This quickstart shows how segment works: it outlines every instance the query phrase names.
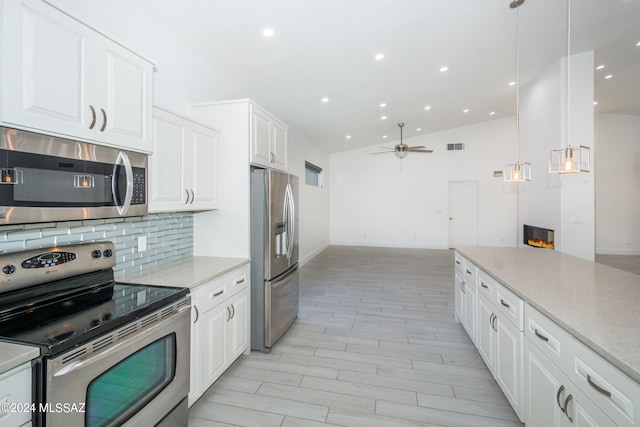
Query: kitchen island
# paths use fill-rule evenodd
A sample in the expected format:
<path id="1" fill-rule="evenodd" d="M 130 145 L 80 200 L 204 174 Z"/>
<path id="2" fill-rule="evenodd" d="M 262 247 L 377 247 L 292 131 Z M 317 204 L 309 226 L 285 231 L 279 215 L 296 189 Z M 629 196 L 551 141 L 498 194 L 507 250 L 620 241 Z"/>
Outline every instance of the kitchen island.
<path id="1" fill-rule="evenodd" d="M 640 380 L 640 276 L 555 251 L 536 248 L 462 246 L 455 249 L 522 299 L 528 304 L 540 311 L 576 338 L 637 382 Z"/>

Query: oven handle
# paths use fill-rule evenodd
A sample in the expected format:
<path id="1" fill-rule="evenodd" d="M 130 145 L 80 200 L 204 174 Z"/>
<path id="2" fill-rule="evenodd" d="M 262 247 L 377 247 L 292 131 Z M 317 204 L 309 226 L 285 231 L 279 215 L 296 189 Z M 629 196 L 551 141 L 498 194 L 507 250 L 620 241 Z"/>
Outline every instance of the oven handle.
<path id="1" fill-rule="evenodd" d="M 127 185 L 124 201 L 121 206 L 115 205 L 120 216 L 125 215 L 131 204 L 134 186 L 133 181 L 133 172 L 130 160 L 128 155 L 126 152 L 120 151 L 114 166 L 112 178 L 112 193 L 115 201 L 117 202 L 118 198 L 118 182 L 116 174 L 117 167 L 121 164 L 124 166 L 126 175 L 126 187 Z"/>
<path id="2" fill-rule="evenodd" d="M 190 315 L 190 304 L 178 309 L 177 313 L 165 318 L 160 322 L 155 324 L 151 327 L 138 332 L 132 336 L 128 336 L 126 340 L 120 341 L 111 347 L 86 359 L 72 362 L 53 373 L 53 377 L 60 377 L 68 374 L 104 359 L 110 357 L 112 353 L 117 351 L 121 348 L 123 344 L 128 346 L 133 345 L 144 338 L 147 333 L 157 329 L 158 328 L 164 328 L 168 325 L 174 324 L 180 316 Z"/>

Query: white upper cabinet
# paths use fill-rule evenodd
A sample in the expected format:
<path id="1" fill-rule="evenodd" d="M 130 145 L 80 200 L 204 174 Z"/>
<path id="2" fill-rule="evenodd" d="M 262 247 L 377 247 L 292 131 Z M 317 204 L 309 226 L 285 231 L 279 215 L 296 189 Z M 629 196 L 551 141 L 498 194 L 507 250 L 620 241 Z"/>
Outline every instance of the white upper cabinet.
<path id="1" fill-rule="evenodd" d="M 288 130 L 286 126 L 254 104 L 250 104 L 250 124 L 251 128 L 250 153 L 250 159 L 251 163 L 268 168 L 270 168 L 286 171 L 287 167 L 287 134 Z"/>
<path id="2" fill-rule="evenodd" d="M 153 153 L 150 157 L 149 167 L 150 183 L 149 212 L 184 211 L 210 210 L 219 208 L 220 199 L 219 158 L 219 135 L 217 131 L 186 118 L 159 108 L 154 108 L 153 123 Z"/>
<path id="3" fill-rule="evenodd" d="M 3 96 L 0 119 L 5 125 L 31 129 L 37 131 L 97 142 L 137 151 L 151 152 L 153 65 L 149 62 L 64 13 L 38 0 L 6 1 L 2 1 L 2 80 Z"/>

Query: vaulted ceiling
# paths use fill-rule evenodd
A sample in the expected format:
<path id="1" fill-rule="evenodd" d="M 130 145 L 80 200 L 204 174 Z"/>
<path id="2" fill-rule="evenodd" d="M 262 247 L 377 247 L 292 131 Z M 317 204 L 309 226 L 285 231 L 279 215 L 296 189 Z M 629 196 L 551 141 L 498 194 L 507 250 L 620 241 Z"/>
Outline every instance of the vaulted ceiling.
<path id="1" fill-rule="evenodd" d="M 515 87 L 508 84 L 516 80 L 516 22 L 519 22 L 520 88 L 567 53 L 567 3 L 560 0 L 527 0 L 518 10 L 510 9 L 507 0 L 278 0 L 131 0 L 146 14 L 229 76 L 258 103 L 330 152 L 335 152 L 399 139 L 397 122 L 406 122 L 405 137 L 482 122 L 516 114 Z M 595 71 L 595 86 L 598 111 L 640 114 L 640 0 L 573 0 L 571 7 L 571 51 L 577 53 L 593 49 L 596 53 L 596 65 L 604 64 L 606 68 Z M 267 38 L 262 32 L 267 28 L 273 29 L 273 35 Z"/>

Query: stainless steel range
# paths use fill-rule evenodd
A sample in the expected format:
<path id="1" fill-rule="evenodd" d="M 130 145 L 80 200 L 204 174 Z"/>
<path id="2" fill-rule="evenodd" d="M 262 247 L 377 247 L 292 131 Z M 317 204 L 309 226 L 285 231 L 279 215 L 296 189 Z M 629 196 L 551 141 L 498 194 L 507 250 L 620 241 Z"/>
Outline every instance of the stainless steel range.
<path id="1" fill-rule="evenodd" d="M 190 298 L 188 289 L 121 283 L 114 281 L 115 252 L 112 242 L 98 242 L 0 255 L 0 340 L 38 346 L 42 356 L 34 364 L 34 407 L 46 409 L 34 412 L 32 425 L 47 427 L 161 426 L 187 426 L 187 397 L 189 386 Z"/>

